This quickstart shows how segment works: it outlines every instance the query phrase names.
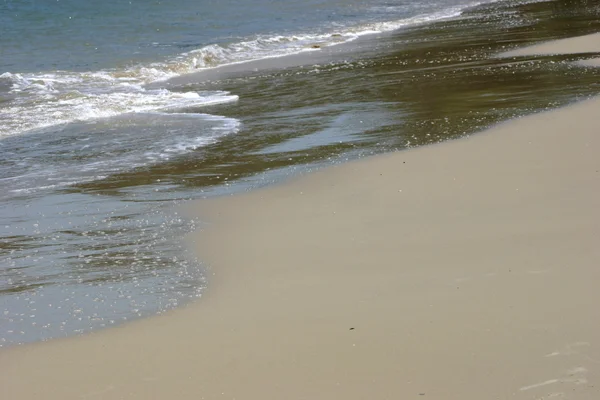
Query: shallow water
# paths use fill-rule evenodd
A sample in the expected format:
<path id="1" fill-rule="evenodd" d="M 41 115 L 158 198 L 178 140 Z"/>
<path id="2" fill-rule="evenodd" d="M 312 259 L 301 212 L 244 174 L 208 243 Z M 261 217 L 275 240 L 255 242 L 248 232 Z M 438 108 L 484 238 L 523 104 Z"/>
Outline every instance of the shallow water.
<path id="1" fill-rule="evenodd" d="M 324 37 L 334 42 L 344 39 L 330 34 L 343 26 L 349 38 L 389 21 L 404 21 L 417 15 L 398 2 L 323 2 L 326 12 L 307 2 L 301 10 L 280 9 L 281 23 L 265 24 L 268 15 L 258 15 L 230 36 L 234 23 L 214 25 L 208 40 L 187 30 L 185 23 L 171 25 L 166 42 L 179 44 L 153 52 L 139 41 L 155 41 L 154 33 L 141 28 L 151 21 L 136 21 L 129 29 L 138 32 L 138 41 L 128 40 L 95 59 L 63 38 L 72 55 L 70 61 L 56 47 L 38 69 L 15 56 L 3 67 L 29 65 L 32 69 L 14 70 L 0 78 L 1 119 L 19 127 L 6 129 L 0 145 L 0 290 L 4 311 L 0 318 L 0 341 L 6 345 L 64 336 L 167 310 L 200 295 L 205 282 L 200 263 L 182 246 L 182 236 L 202 223 L 182 216 L 177 207 L 187 199 L 230 193 L 273 183 L 293 174 L 347 159 L 446 140 L 470 134 L 505 119 L 558 106 L 599 93 L 600 70 L 573 66 L 580 56 L 526 57 L 505 59 L 491 57 L 503 50 L 532 42 L 594 32 L 600 27 L 599 7 L 587 1 L 502 2 L 469 8 L 455 18 L 407 26 L 400 30 L 365 36 L 336 47 L 313 49 Z M 260 38 L 300 32 L 304 29 L 312 35 L 309 41 L 294 40 L 304 53 L 288 62 L 275 59 L 189 75 L 166 82 L 153 79 L 178 76 L 182 48 L 206 51 L 210 42 L 225 49 Z M 257 57 L 299 50 L 281 47 L 261 46 Z M 46 68 L 64 68 L 60 82 L 41 77 Z M 225 64 L 244 54 L 219 50 Z M 117 12 L 102 23 L 121 26 Z M 141 71 L 151 64 L 160 65 L 149 75 Z M 15 92 L 15 78 L 29 81 Z M 455 3 L 444 3 L 443 12 L 453 12 Z M 182 3 L 177 11 L 181 19 L 187 14 Z M 268 31 L 250 30 L 249 26 L 269 27 Z M 223 41 L 208 42 L 222 35 Z M 30 107 L 19 113 L 15 107 Z M 17 47 L 2 50 L 17 52 Z"/>

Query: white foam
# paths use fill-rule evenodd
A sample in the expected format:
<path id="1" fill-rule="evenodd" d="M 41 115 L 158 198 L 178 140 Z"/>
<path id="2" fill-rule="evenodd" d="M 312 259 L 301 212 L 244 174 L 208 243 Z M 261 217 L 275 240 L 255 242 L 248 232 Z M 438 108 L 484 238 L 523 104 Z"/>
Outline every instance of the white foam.
<path id="1" fill-rule="evenodd" d="M 2 108 L 3 122 L 0 126 L 0 137 L 61 124 L 116 116 L 122 114 L 202 106 L 237 101 L 238 97 L 222 91 L 210 92 L 174 92 L 164 89 L 151 89 L 145 88 L 139 78 L 132 77 L 126 82 L 121 81 L 120 74 L 113 75 L 108 72 L 101 71 L 93 73 L 77 73 L 57 72 L 53 74 L 17 74 L 3 73 L 0 78 L 9 79 L 12 84 L 11 92 L 19 95 L 6 107 Z"/>

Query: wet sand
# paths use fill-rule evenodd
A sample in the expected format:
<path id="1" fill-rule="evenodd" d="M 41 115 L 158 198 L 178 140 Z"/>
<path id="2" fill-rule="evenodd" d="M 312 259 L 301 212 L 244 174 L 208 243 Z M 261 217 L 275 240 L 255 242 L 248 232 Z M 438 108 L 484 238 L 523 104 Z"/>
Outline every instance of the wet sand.
<path id="1" fill-rule="evenodd" d="M 9 349 L 0 353 L 0 385 L 3 399 L 163 399 L 390 399 L 597 399 L 600 395 L 600 325 L 598 321 L 600 238 L 600 173 L 599 98 L 568 107 L 508 122 L 470 138 L 385 155 L 328 168 L 282 185 L 241 195 L 198 202 L 192 207 L 213 225 L 189 239 L 211 266 L 210 286 L 201 301 L 174 312 L 85 336 Z"/>

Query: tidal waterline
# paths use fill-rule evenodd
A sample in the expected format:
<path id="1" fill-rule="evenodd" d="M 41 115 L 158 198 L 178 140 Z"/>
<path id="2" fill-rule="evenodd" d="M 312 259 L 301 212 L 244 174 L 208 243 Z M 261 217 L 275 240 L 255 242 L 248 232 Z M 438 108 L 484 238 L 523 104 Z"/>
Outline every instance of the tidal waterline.
<path id="1" fill-rule="evenodd" d="M 201 74 L 172 85 L 172 92 L 228 92 L 238 96 L 238 101 L 199 108 L 182 108 L 164 120 L 162 116 L 141 114 L 99 121 L 66 125 L 58 136 L 82 139 L 92 132 L 112 132 L 118 142 L 128 133 L 151 131 L 158 138 L 168 137 L 174 125 L 180 127 L 176 133 L 208 130 L 219 138 L 190 152 L 158 155 L 154 163 L 112 171 L 110 156 L 102 177 L 48 189 L 43 195 L 27 192 L 5 199 L 0 257 L 10 266 L 2 270 L 1 296 L 5 304 L 0 336 L 8 344 L 52 338 L 106 326 L 173 307 L 199 294 L 204 281 L 200 265 L 181 248 L 181 237 L 197 225 L 176 213 L 182 200 L 222 194 L 271 183 L 309 167 L 461 137 L 510 118 L 563 105 L 599 93 L 599 70 L 573 65 L 581 56 L 498 58 L 494 55 L 513 47 L 540 41 L 595 32 L 600 28 L 599 7 L 587 2 L 554 1 L 538 3 L 504 2 L 476 7 L 457 18 L 363 39 L 349 50 L 330 57 L 306 57 L 307 63 L 278 68 L 276 61 L 254 72 L 251 64 L 229 75 L 204 81 Z M 1 146 L 16 153 L 20 147 L 33 146 L 35 135 L 3 141 Z M 223 116 L 220 121 L 192 117 L 197 113 Z M 113 156 L 126 164 L 128 155 L 119 147 Z"/>
<path id="2" fill-rule="evenodd" d="M 179 163 L 157 165 L 151 175 L 168 176 L 171 169 L 182 173 L 172 177 L 175 183 L 204 188 L 270 170 L 343 158 L 349 152 L 357 156 L 435 143 L 472 134 L 504 120 L 557 107 L 598 94 L 600 70 L 573 65 L 582 56 L 546 56 L 511 58 L 496 58 L 497 54 L 512 48 L 542 41 L 595 32 L 600 28 L 600 9 L 585 2 L 553 1 L 518 5 L 508 2 L 476 7 L 454 20 L 416 27 L 372 38 L 352 54 L 344 53 L 343 59 L 296 67 L 239 73 L 222 80 L 193 82 L 181 85 L 181 91 L 219 88 L 237 93 L 241 99 L 233 106 L 214 106 L 209 110 L 243 121 L 243 134 L 227 137 L 192 160 Z M 84 187 L 101 189 L 103 184 L 120 186 L 118 181 L 94 182 Z M 321 141 L 307 149 L 301 138 L 308 143 L 321 133 Z M 346 135 L 335 135 L 331 131 L 344 131 Z M 354 133 L 360 125 L 361 134 Z"/>

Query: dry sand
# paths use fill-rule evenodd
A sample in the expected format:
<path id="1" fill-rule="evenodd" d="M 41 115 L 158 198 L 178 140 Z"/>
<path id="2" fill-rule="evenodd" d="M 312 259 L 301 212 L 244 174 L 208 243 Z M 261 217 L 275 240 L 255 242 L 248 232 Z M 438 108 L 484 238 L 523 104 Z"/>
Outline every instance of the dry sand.
<path id="1" fill-rule="evenodd" d="M 552 41 L 517 49 L 500 54 L 500 56 L 505 57 L 541 55 L 573 54 L 584 53 L 600 53 L 600 33 L 594 33 L 594 34 Z"/>
<path id="2" fill-rule="evenodd" d="M 588 35 L 552 41 L 517 49 L 499 54 L 500 57 L 531 56 L 542 55 L 575 54 L 596 53 L 600 53 L 600 33 L 596 33 Z M 576 62 L 577 65 L 587 67 L 600 67 L 600 58 L 591 58 L 593 59 L 583 60 Z"/>
<path id="3" fill-rule="evenodd" d="M 198 202 L 195 209 L 215 224 L 191 239 L 212 267 L 210 287 L 200 302 L 166 315 L 85 336 L 4 350 L 0 355 L 0 394 L 2 399 L 417 399 L 463 400 L 510 399 L 600 399 L 600 262 L 600 100 L 596 99 L 558 110 L 508 122 L 472 138 L 372 158 L 326 169 L 282 185 L 244 195 Z"/>
<path id="4" fill-rule="evenodd" d="M 578 62 L 577 64 L 581 65 L 579 66 L 592 67 L 600 67 L 600 58 L 595 58 L 593 59 L 583 60 Z"/>

